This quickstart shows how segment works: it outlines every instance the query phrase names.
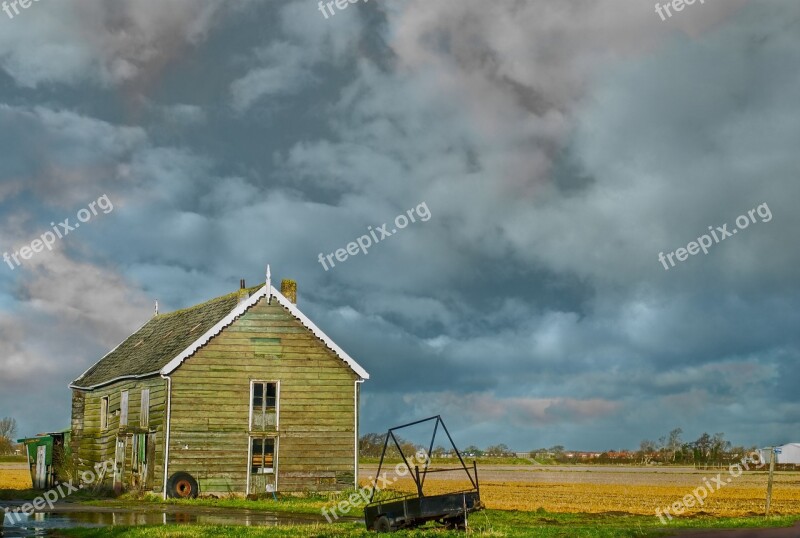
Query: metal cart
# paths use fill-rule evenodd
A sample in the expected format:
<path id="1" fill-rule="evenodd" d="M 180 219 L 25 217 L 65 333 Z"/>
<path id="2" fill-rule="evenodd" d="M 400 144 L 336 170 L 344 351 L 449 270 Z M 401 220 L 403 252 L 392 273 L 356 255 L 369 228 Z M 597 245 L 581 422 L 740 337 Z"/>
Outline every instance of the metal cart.
<path id="1" fill-rule="evenodd" d="M 388 429 L 369 504 L 364 508 L 366 528 L 379 532 L 390 532 L 400 529 L 414 528 L 430 521 L 435 521 L 453 529 L 466 529 L 468 514 L 485 508 L 481 502 L 476 462 L 473 462 L 471 473 L 439 415 Z M 461 467 L 436 469 L 430 469 L 430 458 L 426 456 L 422 470 L 417 464 L 412 469 L 394 433 L 399 430 L 425 423 L 430 421 L 435 421 L 427 456 L 431 454 L 439 425 L 445 433 L 460 463 Z M 378 489 L 377 484 L 391 438 L 416 486 L 417 494 L 399 496 L 388 500 L 374 501 L 375 494 Z M 472 487 L 466 490 L 436 495 L 425 495 L 424 484 L 427 476 L 432 473 L 458 471 L 462 469 L 469 479 Z"/>

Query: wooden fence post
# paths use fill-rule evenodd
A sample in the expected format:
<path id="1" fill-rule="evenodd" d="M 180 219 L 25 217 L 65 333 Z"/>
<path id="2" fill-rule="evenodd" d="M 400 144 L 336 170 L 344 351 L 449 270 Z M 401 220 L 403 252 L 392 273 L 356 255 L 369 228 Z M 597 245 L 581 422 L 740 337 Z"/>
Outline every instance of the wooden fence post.
<path id="1" fill-rule="evenodd" d="M 775 464 L 775 448 L 770 446 L 770 461 L 768 482 L 767 489 L 766 504 L 765 517 L 768 517 L 770 509 L 772 493 L 773 483 L 773 476 Z"/>

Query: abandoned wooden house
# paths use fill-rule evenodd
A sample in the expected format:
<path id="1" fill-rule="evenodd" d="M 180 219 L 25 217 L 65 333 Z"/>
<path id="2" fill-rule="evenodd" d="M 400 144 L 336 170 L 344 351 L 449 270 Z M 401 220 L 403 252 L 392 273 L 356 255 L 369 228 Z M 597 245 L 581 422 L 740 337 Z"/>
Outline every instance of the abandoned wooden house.
<path id="1" fill-rule="evenodd" d="M 271 285 L 268 271 L 266 285 L 247 289 L 242 280 L 241 290 L 183 310 L 156 315 L 72 383 L 72 454 L 79 471 L 114 461 L 113 471 L 102 479 L 117 489 L 138 489 L 182 497 L 204 494 L 341 490 L 357 485 L 359 387 L 370 375 L 307 318 L 296 306 L 296 283 L 284 279 L 279 292 Z"/>

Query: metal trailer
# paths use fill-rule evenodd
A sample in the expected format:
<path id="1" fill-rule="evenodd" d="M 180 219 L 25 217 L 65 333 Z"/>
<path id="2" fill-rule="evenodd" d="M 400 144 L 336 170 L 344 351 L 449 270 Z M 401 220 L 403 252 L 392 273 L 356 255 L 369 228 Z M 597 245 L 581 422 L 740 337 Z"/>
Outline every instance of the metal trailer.
<path id="1" fill-rule="evenodd" d="M 388 429 L 369 504 L 364 509 L 366 528 L 379 532 L 390 532 L 400 529 L 414 528 L 430 521 L 435 521 L 452 529 L 466 529 L 468 514 L 485 508 L 481 501 L 476 462 L 474 461 L 470 472 L 440 416 L 439 415 Z M 416 486 L 417 494 L 401 496 L 386 500 L 374 501 L 375 494 L 378 489 L 377 485 L 390 438 L 392 440 Z M 406 428 L 430 421 L 435 421 L 428 452 L 421 471 L 417 464 L 412 471 L 408 461 L 402 450 L 394 432 Z M 425 495 L 424 490 L 425 479 L 430 473 L 458 471 L 463 470 L 469 479 L 472 487 L 466 490 L 436 495 Z M 430 469 L 430 456 L 438 429 L 440 425 L 445 433 L 462 467 L 435 469 Z"/>

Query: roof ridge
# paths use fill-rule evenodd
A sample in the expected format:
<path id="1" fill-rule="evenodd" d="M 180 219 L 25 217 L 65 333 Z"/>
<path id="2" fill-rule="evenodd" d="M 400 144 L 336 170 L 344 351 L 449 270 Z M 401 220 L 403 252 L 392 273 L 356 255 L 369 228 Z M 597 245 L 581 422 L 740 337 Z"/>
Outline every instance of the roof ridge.
<path id="1" fill-rule="evenodd" d="M 216 301 L 220 301 L 228 299 L 235 295 L 238 295 L 241 289 L 236 291 L 221 295 L 197 304 L 169 312 L 161 313 L 157 314 L 151 318 L 161 318 L 170 316 L 206 306 Z M 265 284 L 262 283 L 258 285 L 243 289 L 251 295 L 263 288 Z"/>

